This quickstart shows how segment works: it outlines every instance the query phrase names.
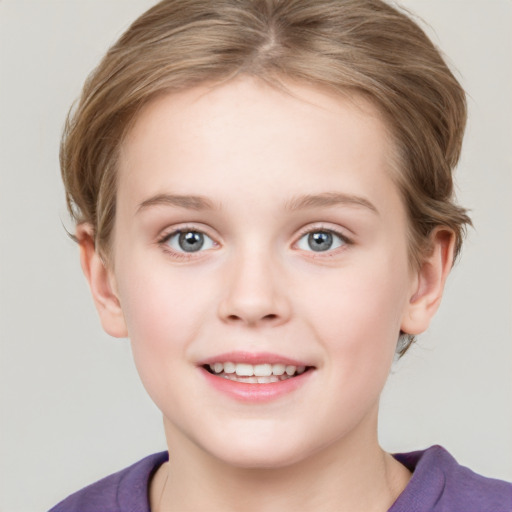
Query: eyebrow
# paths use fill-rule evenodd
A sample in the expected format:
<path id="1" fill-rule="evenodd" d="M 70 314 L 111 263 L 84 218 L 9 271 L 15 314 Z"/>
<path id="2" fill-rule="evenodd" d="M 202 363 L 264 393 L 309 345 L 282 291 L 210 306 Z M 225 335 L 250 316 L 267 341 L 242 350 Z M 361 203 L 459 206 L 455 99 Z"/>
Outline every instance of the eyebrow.
<path id="1" fill-rule="evenodd" d="M 138 206 L 137 213 L 150 207 L 162 205 L 178 207 L 197 211 L 218 209 L 211 200 L 202 196 L 188 195 L 159 194 L 145 200 Z"/>
<path id="2" fill-rule="evenodd" d="M 311 195 L 311 194 L 294 197 L 285 204 L 285 208 L 290 211 L 294 211 L 302 209 L 320 207 L 329 207 L 341 205 L 358 206 L 366 208 L 372 212 L 379 215 L 377 208 L 368 200 L 362 197 L 350 194 L 326 192 L 321 194 Z M 220 209 L 209 199 L 203 196 L 189 195 L 158 194 L 143 201 L 137 209 L 137 213 L 148 208 L 161 205 L 179 207 L 198 211 Z"/>
<path id="3" fill-rule="evenodd" d="M 328 207 L 341 205 L 358 206 L 366 208 L 375 214 L 380 215 L 378 209 L 368 200 L 363 197 L 349 194 L 331 192 L 314 195 L 304 195 L 295 197 L 286 203 L 286 209 L 293 211 L 307 208 L 324 207 Z"/>

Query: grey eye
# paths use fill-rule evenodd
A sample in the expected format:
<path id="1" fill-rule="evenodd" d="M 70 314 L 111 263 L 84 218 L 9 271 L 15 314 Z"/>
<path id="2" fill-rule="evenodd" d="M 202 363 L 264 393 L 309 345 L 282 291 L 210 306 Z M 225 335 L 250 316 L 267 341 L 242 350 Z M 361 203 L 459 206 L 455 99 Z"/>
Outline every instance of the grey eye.
<path id="1" fill-rule="evenodd" d="M 190 230 L 188 231 L 179 231 L 171 235 L 168 239 L 167 244 L 174 250 L 178 252 L 185 252 L 190 253 L 212 248 L 214 244 L 213 240 L 202 232 Z"/>
<path id="2" fill-rule="evenodd" d="M 345 244 L 347 242 L 340 236 L 333 232 L 324 230 L 319 230 L 308 233 L 301 237 L 297 245 L 299 249 L 307 251 L 324 252 L 337 248 Z"/>

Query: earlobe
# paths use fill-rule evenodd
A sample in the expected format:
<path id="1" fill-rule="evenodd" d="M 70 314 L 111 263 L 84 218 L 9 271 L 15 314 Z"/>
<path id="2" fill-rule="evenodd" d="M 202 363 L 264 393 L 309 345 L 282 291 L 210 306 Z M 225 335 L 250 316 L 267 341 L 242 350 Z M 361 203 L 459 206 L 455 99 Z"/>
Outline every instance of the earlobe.
<path id="1" fill-rule="evenodd" d="M 120 338 L 128 336 L 124 317 L 114 284 L 113 274 L 107 267 L 105 263 L 96 249 L 95 244 L 93 227 L 89 224 L 81 224 L 77 226 L 76 235 L 79 245 L 81 266 L 90 288 L 96 308 L 98 312 L 103 327 L 106 332 L 112 336 Z"/>
<path id="2" fill-rule="evenodd" d="M 424 259 L 420 267 L 416 272 L 416 277 L 409 302 L 404 313 L 401 328 L 404 333 L 415 335 L 424 332 L 428 327 L 441 302 L 446 281 L 453 264 L 455 236 L 452 231 L 444 227 L 438 227 L 431 235 L 431 251 Z"/>

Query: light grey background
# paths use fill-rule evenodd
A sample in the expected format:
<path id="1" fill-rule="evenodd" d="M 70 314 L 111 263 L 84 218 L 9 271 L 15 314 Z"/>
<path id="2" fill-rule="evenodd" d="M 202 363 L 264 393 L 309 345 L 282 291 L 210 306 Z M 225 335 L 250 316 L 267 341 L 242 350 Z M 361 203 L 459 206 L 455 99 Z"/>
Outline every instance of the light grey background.
<path id="1" fill-rule="evenodd" d="M 72 491 L 165 446 L 159 413 L 146 395 L 133 368 L 128 342 L 111 339 L 102 332 L 79 267 L 77 249 L 67 237 L 61 222 L 68 225 L 58 167 L 58 143 L 65 115 L 86 76 L 105 51 L 136 16 L 154 3 L 146 0 L 0 0 L 0 8 L 0 374 L 0 510 L 4 512 L 39 511 L 47 509 Z M 512 2 L 508 0 L 408 0 L 401 3 L 428 21 L 427 31 L 446 53 L 469 94 L 470 122 L 458 175 L 459 199 L 474 212 L 475 231 L 471 231 L 462 258 L 450 277 L 442 309 L 428 333 L 420 338 L 419 344 L 396 366 L 383 397 L 381 436 L 383 446 L 392 452 L 419 449 L 437 443 L 444 445 L 464 464 L 483 474 L 512 480 L 512 274 L 510 261 L 512 250 L 512 63 Z"/>

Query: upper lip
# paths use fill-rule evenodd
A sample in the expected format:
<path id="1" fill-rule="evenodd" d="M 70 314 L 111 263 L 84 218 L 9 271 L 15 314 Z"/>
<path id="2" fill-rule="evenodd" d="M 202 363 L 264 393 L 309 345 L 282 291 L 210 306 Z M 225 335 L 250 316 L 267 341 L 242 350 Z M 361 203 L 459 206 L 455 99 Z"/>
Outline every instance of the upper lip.
<path id="1" fill-rule="evenodd" d="M 255 352 L 233 351 L 212 356 L 198 362 L 198 366 L 202 366 L 219 362 L 224 363 L 226 362 L 252 364 L 252 365 L 261 364 L 280 364 L 298 366 L 313 366 L 306 362 L 277 354 L 265 352 Z"/>

